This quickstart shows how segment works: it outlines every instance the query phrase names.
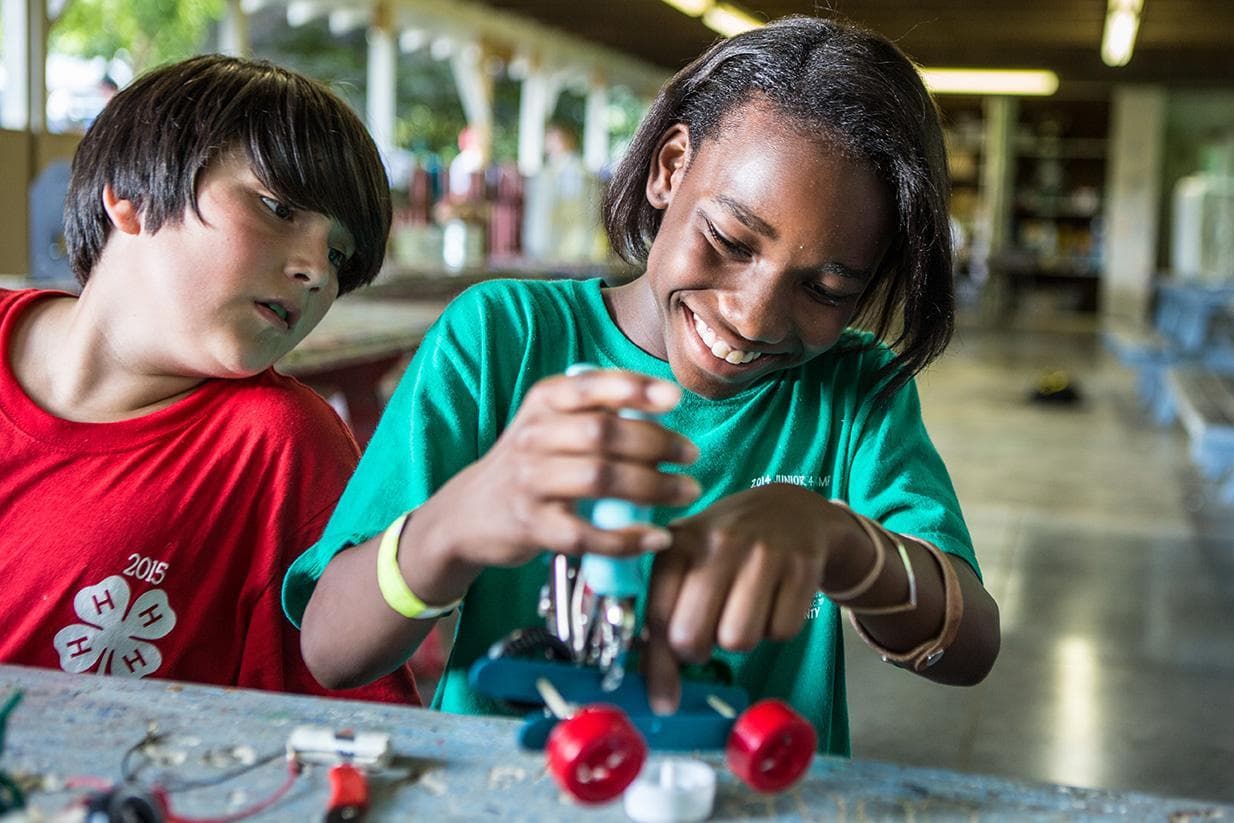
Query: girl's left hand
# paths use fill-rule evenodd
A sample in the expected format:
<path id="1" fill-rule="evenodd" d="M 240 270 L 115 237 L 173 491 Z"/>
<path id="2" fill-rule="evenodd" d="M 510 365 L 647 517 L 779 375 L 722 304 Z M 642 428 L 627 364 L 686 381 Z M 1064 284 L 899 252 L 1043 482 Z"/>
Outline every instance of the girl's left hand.
<path id="1" fill-rule="evenodd" d="M 671 524 L 673 546 L 657 555 L 650 582 L 646 622 L 650 637 L 643 659 L 651 707 L 660 714 L 675 711 L 679 696 L 679 667 L 683 661 L 701 663 L 709 659 L 715 644 L 732 651 L 748 651 L 763 639 L 788 640 L 798 633 L 820 585 L 831 545 L 853 533 L 853 518 L 814 492 L 792 484 L 770 484 L 728 496 L 698 514 Z"/>

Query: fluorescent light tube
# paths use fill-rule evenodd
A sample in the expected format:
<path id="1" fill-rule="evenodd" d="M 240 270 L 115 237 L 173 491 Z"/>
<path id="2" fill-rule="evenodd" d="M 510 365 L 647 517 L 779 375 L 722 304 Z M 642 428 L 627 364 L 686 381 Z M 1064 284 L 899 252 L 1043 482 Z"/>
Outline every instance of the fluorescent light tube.
<path id="1" fill-rule="evenodd" d="M 1101 56 L 1104 63 L 1113 67 L 1124 66 L 1130 61 L 1139 25 L 1139 15 L 1129 8 L 1113 8 L 1106 14 L 1101 50 Z"/>
<path id="2" fill-rule="evenodd" d="M 702 12 L 703 23 L 710 28 L 725 37 L 730 37 L 746 31 L 762 27 L 764 23 L 732 5 L 724 2 L 719 2 Z"/>
<path id="3" fill-rule="evenodd" d="M 1057 91 L 1059 80 L 1056 73 L 1046 70 L 998 70 L 943 68 L 923 68 L 920 73 L 928 89 L 935 94 L 1011 95 L 1032 96 L 1049 96 Z"/>
<path id="4" fill-rule="evenodd" d="M 703 15 L 705 11 L 713 5 L 714 0 L 663 0 L 663 2 L 680 12 L 689 16 L 696 17 Z"/>

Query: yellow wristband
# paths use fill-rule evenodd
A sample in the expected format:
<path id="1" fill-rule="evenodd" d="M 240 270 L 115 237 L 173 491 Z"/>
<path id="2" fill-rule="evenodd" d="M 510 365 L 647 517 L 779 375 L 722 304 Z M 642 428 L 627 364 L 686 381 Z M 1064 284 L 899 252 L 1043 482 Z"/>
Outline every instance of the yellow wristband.
<path id="1" fill-rule="evenodd" d="M 380 542 L 377 559 L 377 581 L 384 600 L 396 612 L 408 619 L 429 619 L 439 617 L 452 611 L 461 603 L 461 599 L 440 607 L 430 607 L 415 595 L 407 585 L 398 563 L 398 553 L 400 537 L 405 523 L 411 512 L 407 512 L 396 519 L 385 531 Z"/>

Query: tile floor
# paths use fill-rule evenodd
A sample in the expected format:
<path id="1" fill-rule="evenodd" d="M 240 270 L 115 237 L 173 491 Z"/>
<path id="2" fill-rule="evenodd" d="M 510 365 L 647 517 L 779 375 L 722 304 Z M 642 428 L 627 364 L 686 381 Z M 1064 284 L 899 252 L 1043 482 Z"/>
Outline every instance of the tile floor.
<path id="1" fill-rule="evenodd" d="M 989 587 L 1001 607 L 1003 642 L 999 662 L 986 682 L 968 689 L 939 686 L 882 664 L 850 633 L 847 640 L 849 698 L 855 756 L 1040 781 L 1234 802 L 1234 512 L 1214 502 L 1188 462 L 1186 436 L 1179 427 L 1154 428 L 1136 404 L 1132 375 L 1102 350 L 1092 319 L 1064 315 L 1031 323 L 1019 320 L 998 330 L 963 324 L 947 354 L 919 379 L 927 424 L 954 477 Z M 1084 400 L 1072 408 L 1028 404 L 1026 394 L 1044 370 L 1066 368 L 1077 379 Z"/>

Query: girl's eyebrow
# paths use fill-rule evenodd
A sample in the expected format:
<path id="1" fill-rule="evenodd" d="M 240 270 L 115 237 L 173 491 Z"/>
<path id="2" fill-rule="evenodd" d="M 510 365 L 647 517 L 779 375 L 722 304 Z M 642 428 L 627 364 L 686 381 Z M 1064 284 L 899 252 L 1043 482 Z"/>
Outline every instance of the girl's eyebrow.
<path id="1" fill-rule="evenodd" d="M 721 206 L 740 222 L 751 230 L 772 240 L 779 239 L 776 229 L 740 202 L 724 195 L 717 195 L 714 199 L 717 204 Z M 855 268 L 836 261 L 831 261 L 811 270 L 811 273 L 837 275 L 847 280 L 853 280 L 863 283 L 869 280 L 873 274 L 873 270 L 864 270 Z"/>
<path id="2" fill-rule="evenodd" d="M 794 275 L 805 278 L 810 278 L 831 275 L 837 276 L 856 285 L 864 286 L 872 277 L 873 272 L 857 269 L 836 261 L 830 261 L 819 266 L 791 270 Z"/>
<path id="3" fill-rule="evenodd" d="M 757 215 L 745 205 L 729 197 L 722 195 L 715 196 L 715 202 L 721 206 L 746 227 L 759 234 L 773 240 L 778 239 L 778 233 L 774 227 Z"/>
<path id="4" fill-rule="evenodd" d="M 863 283 L 872 277 L 873 272 L 869 271 L 856 269 L 839 262 L 833 261 L 825 264 L 818 269 L 821 273 L 828 274 L 835 274 L 843 278 L 855 280 Z"/>

